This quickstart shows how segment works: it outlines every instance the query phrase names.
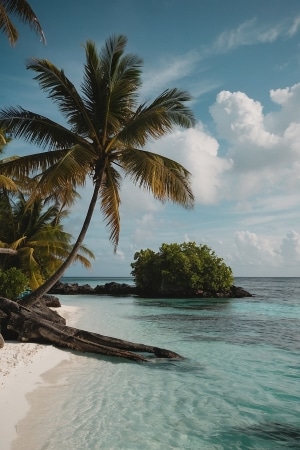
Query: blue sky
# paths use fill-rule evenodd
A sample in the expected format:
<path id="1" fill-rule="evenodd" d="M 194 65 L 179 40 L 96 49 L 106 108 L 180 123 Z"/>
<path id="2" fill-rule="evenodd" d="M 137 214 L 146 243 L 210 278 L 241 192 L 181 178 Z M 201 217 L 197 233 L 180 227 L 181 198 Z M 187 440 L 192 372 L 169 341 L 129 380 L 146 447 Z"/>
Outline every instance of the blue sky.
<path id="1" fill-rule="evenodd" d="M 142 100 L 150 100 L 167 88 L 177 87 L 189 91 L 193 97 L 191 105 L 197 121 L 195 128 L 188 130 L 178 130 L 147 148 L 179 161 L 192 173 L 192 183 L 196 201 L 194 210 L 188 211 L 172 204 L 160 204 L 149 195 L 126 182 L 121 185 L 121 229 L 120 242 L 116 255 L 108 239 L 109 235 L 100 212 L 96 213 L 84 243 L 95 253 L 96 259 L 90 272 L 75 264 L 66 274 L 74 276 L 125 276 L 130 274 L 134 253 L 145 247 L 157 251 L 162 243 L 192 241 L 210 246 L 232 269 L 235 276 L 299 276 L 300 246 L 300 0 L 162 0 L 113 0 L 106 2 L 95 0 L 71 0 L 44 2 L 30 0 L 43 27 L 47 41 L 46 47 L 28 27 L 17 24 L 21 37 L 13 49 L 4 36 L 0 35 L 1 69 L 0 107 L 20 105 L 58 121 L 62 121 L 55 105 L 49 101 L 33 79 L 33 73 L 25 69 L 25 60 L 31 56 L 48 59 L 61 68 L 76 85 L 80 86 L 84 56 L 83 44 L 90 39 L 100 48 L 110 35 L 122 33 L 128 37 L 127 51 L 138 54 L 144 60 Z M 66 230 L 76 236 L 83 221 L 92 188 L 88 184 L 65 224 Z M 31 145 L 16 140 L 7 147 L 5 156 L 28 154 L 37 151 Z"/>

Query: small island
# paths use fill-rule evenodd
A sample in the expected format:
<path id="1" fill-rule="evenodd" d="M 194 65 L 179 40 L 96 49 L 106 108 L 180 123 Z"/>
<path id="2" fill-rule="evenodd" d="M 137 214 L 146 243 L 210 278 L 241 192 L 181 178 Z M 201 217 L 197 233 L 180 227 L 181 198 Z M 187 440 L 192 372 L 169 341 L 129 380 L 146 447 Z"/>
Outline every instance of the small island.
<path id="1" fill-rule="evenodd" d="M 66 294 L 70 295 L 77 294 L 125 296 L 130 295 L 148 298 L 236 298 L 251 297 L 252 295 L 244 289 L 233 284 L 234 278 L 231 268 L 206 245 L 198 245 L 194 242 L 185 242 L 181 244 L 174 243 L 170 244 L 163 243 L 158 252 L 148 249 L 135 253 L 134 260 L 131 264 L 132 270 L 131 274 L 134 279 L 134 285 L 112 282 L 92 288 L 90 285 L 66 284 L 59 282 L 50 290 L 52 294 Z"/>

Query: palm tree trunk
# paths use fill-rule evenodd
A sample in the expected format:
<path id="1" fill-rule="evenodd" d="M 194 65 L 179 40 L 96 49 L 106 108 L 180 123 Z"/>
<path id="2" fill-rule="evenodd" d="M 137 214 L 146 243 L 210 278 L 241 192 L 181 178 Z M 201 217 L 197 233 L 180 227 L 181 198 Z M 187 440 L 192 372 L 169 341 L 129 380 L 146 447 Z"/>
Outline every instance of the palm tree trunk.
<path id="1" fill-rule="evenodd" d="M 99 189 L 101 184 L 101 178 L 96 180 L 94 187 L 93 195 L 87 212 L 86 217 L 79 235 L 74 245 L 72 250 L 67 258 L 56 272 L 43 284 L 36 289 L 18 302 L 23 306 L 29 307 L 33 305 L 37 300 L 39 298 L 46 294 L 63 275 L 66 270 L 71 265 L 74 260 L 79 249 L 84 239 L 91 221 L 95 207 L 97 202 Z"/>

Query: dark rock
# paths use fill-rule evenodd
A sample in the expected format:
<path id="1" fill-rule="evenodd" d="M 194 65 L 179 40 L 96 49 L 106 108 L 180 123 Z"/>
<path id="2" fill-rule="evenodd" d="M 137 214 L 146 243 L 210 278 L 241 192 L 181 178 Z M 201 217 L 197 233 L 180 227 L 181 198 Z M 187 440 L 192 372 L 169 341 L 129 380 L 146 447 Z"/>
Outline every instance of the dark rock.
<path id="1" fill-rule="evenodd" d="M 237 287 L 233 285 L 230 290 L 230 297 L 233 298 L 239 298 L 248 297 L 252 297 L 252 294 L 248 292 L 242 288 L 241 287 Z"/>
<path id="2" fill-rule="evenodd" d="M 72 284 L 59 282 L 50 291 L 51 294 L 73 295 L 81 294 L 92 295 L 105 295 L 120 296 L 137 295 L 141 297 L 151 298 L 229 298 L 236 298 L 251 297 L 252 295 L 241 287 L 232 286 L 228 291 L 206 291 L 202 290 L 190 291 L 174 291 L 158 293 L 142 291 L 134 286 L 123 283 L 112 282 L 102 285 L 98 285 L 94 288 L 87 284 L 81 286 L 76 283 Z"/>
<path id="3" fill-rule="evenodd" d="M 50 292 L 51 294 L 74 295 L 80 294 L 85 295 L 104 295 L 121 296 L 134 295 L 136 294 L 136 290 L 135 286 L 131 286 L 124 283 L 119 283 L 113 282 L 107 283 L 103 285 L 97 285 L 94 289 L 88 284 L 83 285 L 64 283 L 58 282 L 53 287 Z"/>
<path id="4" fill-rule="evenodd" d="M 42 298 L 42 300 L 44 300 L 47 307 L 61 307 L 61 304 L 59 298 L 55 296 L 46 294 Z"/>

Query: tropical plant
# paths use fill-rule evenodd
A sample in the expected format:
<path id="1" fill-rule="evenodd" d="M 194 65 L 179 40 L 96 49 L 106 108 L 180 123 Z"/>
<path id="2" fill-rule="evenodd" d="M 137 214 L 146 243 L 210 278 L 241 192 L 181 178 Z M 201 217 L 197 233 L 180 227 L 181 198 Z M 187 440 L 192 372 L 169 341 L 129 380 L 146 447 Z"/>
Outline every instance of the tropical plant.
<path id="1" fill-rule="evenodd" d="M 148 295 L 194 295 L 197 291 L 218 292 L 223 292 L 228 290 L 232 286 L 233 278 L 231 268 L 227 266 L 222 259 L 216 256 L 215 252 L 205 245 L 201 245 L 197 246 L 195 242 L 178 244 L 176 243 L 169 244 L 163 243 L 157 253 L 149 249 L 142 250 L 134 255 L 134 262 L 130 265 L 133 269 L 131 273 L 134 277 L 137 288 L 142 292 Z"/>
<path id="2" fill-rule="evenodd" d="M 4 188 L 5 189 L 16 191 L 17 189 L 15 182 L 8 177 L 0 174 L 0 190 Z M 0 128 L 0 155 L 2 155 L 6 146 L 10 141 L 10 138 L 7 137 L 5 130 Z M 1 159 L 0 161 L 0 165 L 2 163 Z"/>
<path id="3" fill-rule="evenodd" d="M 42 42 L 45 43 L 45 37 L 41 26 L 38 20 L 36 15 L 29 4 L 26 0 L 0 0 L 0 29 L 7 37 L 11 45 L 15 45 L 19 35 L 17 29 L 13 23 L 11 19 L 11 15 L 17 16 L 18 19 L 22 22 L 29 25 L 31 29 L 32 29 L 39 35 Z"/>
<path id="4" fill-rule="evenodd" d="M 60 222 L 62 218 L 66 216 L 66 211 L 62 211 L 60 207 L 56 202 L 49 205 L 50 200 L 35 199 L 34 201 L 28 199 L 20 192 L 14 196 L 4 191 L 0 197 L 0 221 L 1 225 L 0 234 L 0 250 L 6 250 L 6 253 L 0 251 L 0 268 L 5 271 L 13 267 L 20 269 L 25 273 L 29 280 L 30 289 L 35 289 L 51 276 L 60 266 L 72 250 L 71 235 L 65 232 Z M 90 267 L 90 262 L 84 255 L 93 258 L 93 253 L 81 245 L 80 250 L 75 259 L 86 267 Z"/>
<path id="5" fill-rule="evenodd" d="M 122 35 L 116 35 L 107 40 L 99 55 L 93 42 L 89 41 L 85 44 L 86 61 L 84 67 L 84 78 L 81 86 L 82 96 L 64 73 L 48 60 L 33 59 L 27 63 L 27 68 L 37 73 L 35 77 L 40 86 L 57 105 L 60 111 L 64 115 L 69 129 L 43 116 L 18 107 L 9 107 L 0 111 L 0 126 L 5 127 L 15 138 L 22 138 L 31 143 L 36 144 L 49 151 L 24 157 L 0 166 L 0 173 L 12 175 L 19 179 L 33 171 L 39 174 L 38 178 L 39 183 L 37 191 L 42 195 L 58 190 L 63 190 L 71 185 L 76 188 L 85 184 L 86 177 L 90 176 L 93 182 L 94 188 L 84 223 L 72 251 L 60 268 L 43 286 L 26 298 L 26 306 L 32 304 L 39 296 L 44 294 L 62 275 L 74 258 L 86 234 L 98 197 L 106 223 L 110 230 L 110 239 L 116 249 L 119 240 L 120 224 L 119 210 L 120 200 L 120 183 L 123 175 L 127 176 L 135 184 L 152 192 L 155 198 L 161 201 L 171 200 L 187 208 L 192 207 L 194 199 L 190 186 L 189 173 L 182 165 L 172 160 L 144 149 L 149 140 L 155 140 L 170 132 L 176 127 L 191 127 L 194 123 L 194 118 L 191 110 L 184 104 L 191 99 L 189 93 L 175 89 L 166 90 L 151 103 L 138 103 L 138 96 L 141 83 L 141 59 L 132 54 L 124 54 L 127 38 Z"/>
<path id="6" fill-rule="evenodd" d="M 11 267 L 11 268 L 5 271 L 0 270 L 0 295 L 7 298 L 13 299 L 17 299 L 20 295 L 23 292 L 27 289 L 29 285 L 29 281 L 26 275 L 19 269 L 15 267 Z"/>

